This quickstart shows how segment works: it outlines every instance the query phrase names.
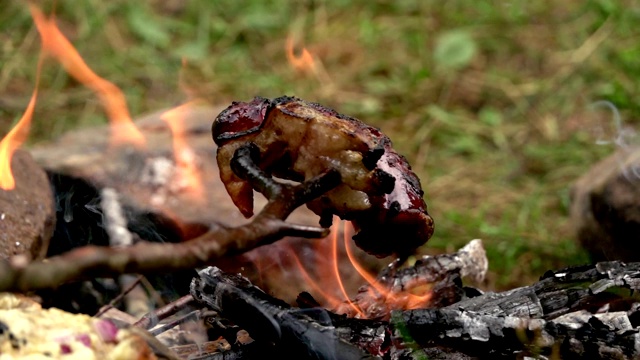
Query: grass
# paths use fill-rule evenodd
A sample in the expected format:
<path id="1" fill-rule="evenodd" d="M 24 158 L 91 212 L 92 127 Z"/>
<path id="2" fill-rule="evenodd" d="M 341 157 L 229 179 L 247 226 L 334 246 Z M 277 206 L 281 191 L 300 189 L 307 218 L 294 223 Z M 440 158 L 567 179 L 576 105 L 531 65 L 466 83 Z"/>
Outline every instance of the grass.
<path id="1" fill-rule="evenodd" d="M 633 127 L 640 114 L 640 103 L 634 100 L 640 81 L 638 23 L 640 11 L 632 2 L 596 1 L 535 2 L 511 1 L 493 5 L 484 2 L 452 1 L 328 1 L 306 2 L 282 1 L 139 1 L 59 0 L 55 8 L 60 27 L 95 71 L 124 89 L 133 115 L 176 105 L 190 96 L 202 96 L 217 104 L 249 99 L 256 95 L 274 97 L 286 94 L 317 101 L 383 129 L 390 136 L 398 150 L 407 156 L 421 179 L 437 229 L 425 252 L 451 251 L 474 238 L 484 239 L 490 258 L 489 287 L 503 289 L 532 282 L 546 270 L 589 261 L 587 255 L 575 244 L 568 221 L 569 189 L 573 181 L 598 160 L 613 152 L 615 147 L 597 145 L 598 140 L 612 140 L 621 130 L 614 127 L 611 112 L 590 105 L 599 100 L 610 101 L 619 111 L 626 126 Z M 39 40 L 24 1 L 7 0 L 0 17 L 0 133 L 5 134 L 27 104 L 34 81 Z M 51 60 L 45 66 L 31 143 L 47 140 L 74 128 L 106 122 L 94 94 L 70 78 Z M 294 70 L 285 57 L 286 37 L 294 36 L 298 53 L 303 45 L 313 54 L 320 69 L 319 76 Z"/>

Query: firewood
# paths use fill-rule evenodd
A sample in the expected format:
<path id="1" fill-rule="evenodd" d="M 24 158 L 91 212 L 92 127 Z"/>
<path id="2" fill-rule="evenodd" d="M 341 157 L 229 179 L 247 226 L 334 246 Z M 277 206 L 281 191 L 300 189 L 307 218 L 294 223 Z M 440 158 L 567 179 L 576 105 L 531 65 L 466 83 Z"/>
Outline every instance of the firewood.
<path id="1" fill-rule="evenodd" d="M 492 357 L 500 356 L 511 358 L 517 354 L 531 356 L 542 354 L 547 356 L 555 354 L 565 358 L 585 357 L 594 358 L 632 358 L 640 356 L 640 324 L 638 320 L 638 306 L 632 306 L 637 300 L 636 292 L 640 289 L 640 263 L 603 262 L 595 265 L 569 268 L 545 274 L 540 281 L 532 285 L 497 294 L 488 293 L 439 309 L 420 309 L 393 313 L 391 322 L 395 327 L 395 338 L 401 342 L 416 343 L 421 347 L 443 346 L 460 350 L 471 356 Z"/>
<path id="2" fill-rule="evenodd" d="M 191 293 L 196 300 L 221 313 L 246 329 L 253 338 L 262 342 L 276 346 L 278 356 L 293 359 L 356 359 L 375 358 L 371 355 L 345 339 L 361 336 L 379 339 L 380 345 L 384 343 L 386 334 L 383 326 L 377 331 L 371 331 L 373 322 L 360 328 L 367 330 L 359 335 L 353 335 L 354 327 L 346 327 L 334 324 L 329 313 L 323 310 L 315 313 L 292 308 L 287 304 L 266 294 L 242 277 L 226 274 L 213 266 L 199 271 L 199 277 L 193 279 Z"/>
<path id="3" fill-rule="evenodd" d="M 434 256 L 425 256 L 417 260 L 413 266 L 397 270 L 397 262 L 393 263 L 385 269 L 372 284 L 368 284 L 360 288 L 355 298 L 340 305 L 334 311 L 340 314 L 346 314 L 350 317 L 361 317 L 388 320 L 392 310 L 400 310 L 412 308 L 442 307 L 459 302 L 464 297 L 464 291 L 461 280 L 461 276 L 472 278 L 477 282 L 483 281 L 488 267 L 488 262 L 481 240 L 477 239 L 472 241 L 457 252 L 452 254 L 442 254 Z"/>
<path id="4" fill-rule="evenodd" d="M 162 244 L 141 242 L 129 247 L 122 248 L 86 246 L 50 259 L 46 262 L 38 262 L 16 265 L 9 262 L 0 262 L 0 290 L 12 290 L 23 291 L 55 287 L 67 282 L 92 277 L 105 277 L 135 272 L 146 273 L 157 273 L 198 267 L 223 256 L 237 254 L 274 241 L 286 236 L 322 237 L 327 235 L 327 229 L 322 228 L 291 224 L 285 221 L 296 208 L 341 184 L 341 175 L 336 171 L 331 170 L 298 184 L 287 184 L 277 182 L 263 172 L 253 160 L 251 154 L 239 151 L 234 159 L 236 169 L 259 191 L 268 199 L 267 205 L 248 224 L 233 228 L 219 227 L 198 238 L 179 244 Z"/>

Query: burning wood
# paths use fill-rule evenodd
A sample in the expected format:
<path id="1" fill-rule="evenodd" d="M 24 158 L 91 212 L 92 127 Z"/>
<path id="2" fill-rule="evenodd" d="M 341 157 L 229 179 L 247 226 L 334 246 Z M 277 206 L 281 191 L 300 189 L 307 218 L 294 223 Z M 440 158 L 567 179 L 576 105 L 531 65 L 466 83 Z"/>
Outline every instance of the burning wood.
<path id="1" fill-rule="evenodd" d="M 193 280 L 191 293 L 196 300 L 223 314 L 248 330 L 252 337 L 259 337 L 261 341 L 275 344 L 278 348 L 278 354 L 285 357 L 319 359 L 362 359 L 370 357 L 367 353 L 350 342 L 345 338 L 367 337 L 369 344 L 376 342 L 381 347 L 385 342 L 385 330 L 370 332 L 371 327 L 364 328 L 368 331 L 362 334 L 353 334 L 353 328 L 337 328 L 333 323 L 330 313 L 320 309 L 314 312 L 295 309 L 280 301 L 271 297 L 253 286 L 245 278 L 223 274 L 219 269 L 210 267 L 199 272 L 200 277 Z"/>
<path id="2" fill-rule="evenodd" d="M 325 229 L 289 224 L 284 221 L 295 208 L 339 184 L 339 175 L 330 172 L 299 185 L 280 185 L 271 187 L 267 195 L 270 200 L 265 207 L 249 224 L 235 228 L 219 228 L 200 237 L 181 244 L 158 244 L 143 242 L 124 248 L 109 248 L 93 246 L 86 246 L 59 256 L 48 259 L 46 263 L 36 262 L 19 266 L 6 262 L 0 263 L 0 289 L 22 291 L 59 286 L 60 284 L 89 277 L 103 277 L 133 272 L 148 273 L 198 267 L 218 257 L 245 251 L 276 240 L 284 236 L 298 236 L 319 237 L 327 234 Z M 257 188 L 263 187 L 258 183 Z"/>
<path id="3" fill-rule="evenodd" d="M 393 263 L 386 268 L 377 279 L 367 279 L 369 283 L 358 290 L 356 297 L 333 310 L 339 314 L 345 314 L 350 317 L 388 320 L 392 310 L 403 310 L 434 307 L 438 308 L 453 304 L 461 300 L 464 295 L 460 277 L 471 277 L 477 283 L 483 280 L 488 267 L 488 263 L 484 249 L 480 240 L 474 240 L 454 254 L 447 254 L 421 257 L 412 267 L 397 269 L 398 263 Z"/>
<path id="4" fill-rule="evenodd" d="M 640 324 L 638 318 L 637 292 L 640 287 L 640 263 L 626 264 L 619 262 L 605 262 L 590 266 L 571 268 L 545 274 L 540 282 L 530 286 L 499 294 L 490 293 L 460 302 L 441 309 L 422 309 L 393 314 L 391 320 L 403 325 L 396 328 L 396 338 L 426 347 L 441 345 L 461 350 L 473 356 L 532 356 L 538 354 L 563 358 L 587 357 L 592 358 L 637 358 L 640 354 Z"/>
<path id="5" fill-rule="evenodd" d="M 589 356 L 593 358 L 632 358 L 639 356 L 640 332 L 639 309 L 634 292 L 638 290 L 640 264 L 628 264 L 609 262 L 590 266 L 571 268 L 546 274 L 541 281 L 531 286 L 499 294 L 489 293 L 461 300 L 448 306 L 439 308 L 393 311 L 389 321 L 376 321 L 341 317 L 323 309 L 301 310 L 290 307 L 264 293 L 239 276 L 225 274 L 215 267 L 202 270 L 192 284 L 192 293 L 195 299 L 249 330 L 249 334 L 260 344 L 276 344 L 279 354 L 302 358 L 318 359 L 335 358 L 337 350 L 341 350 L 339 358 L 363 355 L 353 348 L 366 349 L 366 354 L 396 358 L 427 353 L 445 359 L 449 353 L 486 358 L 524 356 L 556 356 L 570 358 Z M 333 345 L 327 350 L 327 341 Z M 235 346 L 231 351 L 239 351 Z"/>

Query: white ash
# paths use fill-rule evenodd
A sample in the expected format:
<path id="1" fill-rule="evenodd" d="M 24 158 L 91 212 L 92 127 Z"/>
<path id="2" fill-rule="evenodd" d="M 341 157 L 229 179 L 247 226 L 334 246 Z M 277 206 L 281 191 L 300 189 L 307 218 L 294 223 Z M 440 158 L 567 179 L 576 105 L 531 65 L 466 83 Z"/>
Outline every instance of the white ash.
<path id="1" fill-rule="evenodd" d="M 142 172 L 141 183 L 152 187 L 155 191 L 151 196 L 151 203 L 156 206 L 164 205 L 168 199 L 169 195 L 178 194 L 182 193 L 189 189 L 192 185 L 192 173 L 193 169 L 202 169 L 202 160 L 197 154 L 189 149 L 184 149 L 177 155 L 177 161 L 164 157 L 157 157 L 149 158 L 145 161 L 145 165 Z"/>
<path id="2" fill-rule="evenodd" d="M 133 242 L 133 237 L 127 227 L 127 221 L 124 215 L 117 191 L 112 188 L 105 187 L 101 191 L 101 206 L 103 213 L 103 222 L 106 230 L 109 237 L 111 246 L 130 246 Z"/>
<path id="3" fill-rule="evenodd" d="M 172 178 L 176 170 L 175 162 L 170 159 L 165 157 L 155 157 L 146 159 L 144 167 L 142 171 L 141 180 L 142 184 L 150 185 L 154 187 L 161 187 L 166 185 Z"/>
<path id="4" fill-rule="evenodd" d="M 486 275 L 488 268 L 488 260 L 481 239 L 474 239 L 458 251 L 458 257 L 462 264 L 461 271 L 461 277 L 468 277 L 479 283 L 483 281 Z"/>

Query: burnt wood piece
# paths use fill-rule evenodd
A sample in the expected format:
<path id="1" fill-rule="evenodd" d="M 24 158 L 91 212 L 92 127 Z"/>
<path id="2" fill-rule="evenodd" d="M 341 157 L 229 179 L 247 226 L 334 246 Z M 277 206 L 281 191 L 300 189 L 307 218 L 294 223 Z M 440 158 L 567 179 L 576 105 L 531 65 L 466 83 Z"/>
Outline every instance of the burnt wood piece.
<path id="1" fill-rule="evenodd" d="M 171 303 L 159 308 L 154 311 L 144 315 L 137 321 L 132 325 L 148 330 L 152 328 L 156 325 L 162 320 L 167 318 L 173 315 L 187 307 L 191 305 L 195 301 L 191 295 L 186 295 L 182 297 Z"/>
<path id="2" fill-rule="evenodd" d="M 640 299 L 637 295 L 640 275 L 640 263 L 603 262 L 593 265 L 569 268 L 545 274 L 537 284 L 498 294 L 487 293 L 441 308 L 394 311 L 389 322 L 348 318 L 320 309 L 294 309 L 271 298 L 239 276 L 225 274 L 214 268 L 204 269 L 192 283 L 192 293 L 197 300 L 206 304 L 246 329 L 261 342 L 273 342 L 291 350 L 287 355 L 292 357 L 319 356 L 308 349 L 318 342 L 315 336 L 327 336 L 321 329 L 334 329 L 330 339 L 335 342 L 338 337 L 347 344 L 356 344 L 371 354 L 396 359 L 419 359 L 424 357 L 441 359 L 466 358 L 480 358 L 484 359 L 545 356 L 553 358 L 637 358 L 640 354 Z M 292 336 L 301 332 L 305 333 L 304 337 Z M 320 356 L 333 356 L 322 352 Z"/>
<path id="3" fill-rule="evenodd" d="M 471 356 L 489 357 L 500 356 L 510 358 L 519 353 L 523 355 L 558 354 L 564 358 L 587 357 L 596 358 L 632 358 L 640 356 L 640 340 L 640 317 L 637 292 L 640 288 L 640 263 L 603 262 L 594 265 L 575 267 L 546 273 L 537 284 L 497 294 L 489 293 L 465 300 L 441 309 L 423 309 L 392 313 L 391 323 L 394 327 L 395 339 L 401 343 L 416 343 L 421 347 L 447 347 L 462 351 Z"/>
<path id="4" fill-rule="evenodd" d="M 359 359 L 376 358 L 346 340 L 360 337 L 380 339 L 380 345 L 387 343 L 387 334 L 383 322 L 376 327 L 374 322 L 364 321 L 369 326 L 362 326 L 358 329 L 342 327 L 334 323 L 331 315 L 327 311 L 320 309 L 301 310 L 291 307 L 287 304 L 266 294 L 240 275 L 229 275 L 214 267 L 209 267 L 199 272 L 199 276 L 193 279 L 191 292 L 195 299 L 216 311 L 246 329 L 254 340 L 264 343 L 271 343 L 277 347 L 277 353 L 281 358 L 300 359 Z M 353 333 L 362 331 L 357 336 Z"/>
<path id="5" fill-rule="evenodd" d="M 350 317 L 359 317 L 388 320 L 392 310 L 403 310 L 409 308 L 415 308 L 442 307 L 456 303 L 462 299 L 465 293 L 460 276 L 472 278 L 477 282 L 482 281 L 488 268 L 488 262 L 481 240 L 475 239 L 455 253 L 421 257 L 413 266 L 399 269 L 396 261 L 383 270 L 376 280 L 375 284 L 368 284 L 361 287 L 353 300 L 343 303 L 334 310 L 337 314 L 345 314 Z"/>
<path id="6" fill-rule="evenodd" d="M 486 314 L 515 316 L 523 318 L 538 318 L 550 320 L 562 315 L 581 310 L 586 310 L 594 313 L 607 304 L 612 310 L 628 309 L 631 304 L 639 300 L 637 293 L 640 288 L 640 263 L 624 263 L 615 261 L 598 263 L 594 265 L 579 266 L 556 271 L 549 271 L 543 275 L 540 281 L 532 285 L 515 289 L 501 293 L 486 293 L 481 296 L 463 300 L 448 308 L 479 312 Z"/>
<path id="7" fill-rule="evenodd" d="M 631 328 L 626 312 L 594 315 L 586 312 L 579 312 L 548 321 L 541 319 L 529 319 L 511 316 L 482 314 L 477 312 L 444 308 L 446 309 L 421 309 L 394 313 L 391 323 L 396 324 L 395 337 L 402 342 L 416 343 L 423 347 L 444 346 L 462 351 L 468 355 L 488 358 L 525 356 L 552 355 L 565 359 L 584 358 L 596 359 L 629 358 L 637 358 L 640 335 L 637 328 Z M 613 320 L 602 315 L 610 315 Z"/>
<path id="8" fill-rule="evenodd" d="M 15 188 L 11 190 L 0 190 L 0 258 L 7 259 L 12 256 L 22 254 L 26 255 L 29 259 L 41 259 L 45 256 L 55 225 L 55 211 L 53 195 L 50 184 L 44 171 L 32 158 L 28 152 L 18 149 L 14 154 L 11 163 L 11 167 L 15 182 Z"/>

